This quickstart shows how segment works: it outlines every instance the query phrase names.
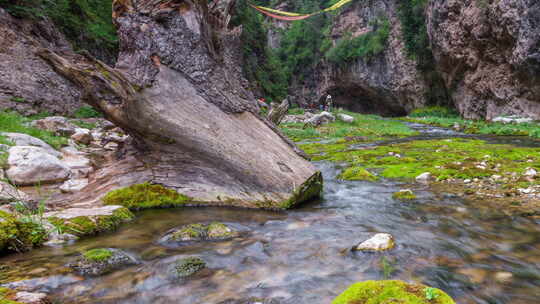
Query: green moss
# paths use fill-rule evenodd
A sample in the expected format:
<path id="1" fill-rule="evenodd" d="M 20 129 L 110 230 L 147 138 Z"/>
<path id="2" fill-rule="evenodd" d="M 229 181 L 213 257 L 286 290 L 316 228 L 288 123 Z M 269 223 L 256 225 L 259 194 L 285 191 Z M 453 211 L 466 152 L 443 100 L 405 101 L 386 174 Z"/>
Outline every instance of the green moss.
<path id="1" fill-rule="evenodd" d="M 386 281 L 367 281 L 354 284 L 332 301 L 332 304 L 388 304 L 392 303 L 409 304 L 456 304 L 450 297 L 440 289 L 431 288 L 431 299 L 426 293 L 427 286 L 416 284 L 408 284 L 404 282 L 395 280 L 388 280 Z"/>
<path id="2" fill-rule="evenodd" d="M 84 252 L 83 255 L 86 260 L 93 262 L 102 262 L 107 260 L 112 257 L 113 253 L 110 250 L 102 248 L 97 248 L 99 249 L 94 249 Z"/>
<path id="3" fill-rule="evenodd" d="M 217 222 L 213 222 L 208 226 L 207 230 L 209 238 L 225 238 L 233 236 L 233 234 L 230 228 L 228 228 L 225 224 Z"/>
<path id="4" fill-rule="evenodd" d="M 294 190 L 293 195 L 289 199 L 282 202 L 278 204 L 278 208 L 284 209 L 288 209 L 298 205 L 313 198 L 319 197 L 323 187 L 323 180 L 321 172 L 318 172 L 312 176 L 306 181 L 301 185 Z"/>
<path id="5" fill-rule="evenodd" d="M 0 304 L 23 304 L 20 302 L 18 302 L 11 300 L 15 295 L 16 292 L 10 289 L 2 287 L 0 287 Z"/>
<path id="6" fill-rule="evenodd" d="M 178 231 L 177 231 L 172 234 L 172 239 L 175 240 L 196 239 L 200 239 L 204 238 L 207 234 L 207 228 L 205 225 L 199 224 L 189 224 L 191 225 L 187 225 Z"/>
<path id="7" fill-rule="evenodd" d="M 364 181 L 377 181 L 379 178 L 371 173 L 365 169 L 361 167 L 350 167 L 345 170 L 339 175 L 339 179 L 347 180 Z"/>
<path id="8" fill-rule="evenodd" d="M 392 197 L 395 199 L 402 200 L 412 200 L 416 199 L 416 195 L 410 190 L 400 190 L 402 191 L 395 192 Z"/>
<path id="9" fill-rule="evenodd" d="M 106 205 L 119 205 L 124 206 L 132 210 L 139 210 L 153 208 L 162 208 L 183 206 L 188 203 L 193 201 L 193 199 L 187 196 L 180 194 L 175 191 L 156 184 L 145 183 L 134 185 L 124 188 L 111 191 L 105 196 L 103 200 Z"/>
<path id="10" fill-rule="evenodd" d="M 31 222 L 24 222 L 18 219 L 14 216 L 6 212 L 0 211 L 0 252 L 5 250 L 14 251 L 25 251 L 35 247 L 38 247 L 47 240 L 48 233 L 41 225 Z"/>
<path id="11" fill-rule="evenodd" d="M 61 231 L 68 233 L 74 234 L 79 236 L 92 235 L 103 232 L 110 231 L 117 229 L 119 225 L 134 218 L 134 215 L 126 208 L 119 208 L 110 215 L 103 215 L 90 217 L 88 216 L 82 216 L 69 219 L 64 219 L 56 217 L 51 217 L 47 219 Z"/>
<path id="12" fill-rule="evenodd" d="M 213 222 L 207 225 L 196 223 L 198 224 L 191 224 L 184 226 L 179 230 L 172 233 L 170 238 L 175 241 L 205 240 L 217 240 L 230 238 L 235 236 L 235 232 L 234 232 L 226 225 L 222 223 L 218 222 Z"/>
<path id="13" fill-rule="evenodd" d="M 206 263 L 201 258 L 197 257 L 190 257 L 183 259 L 176 262 L 175 271 L 175 275 L 179 277 L 186 277 L 192 275 L 197 272 L 205 268 L 206 267 Z"/>

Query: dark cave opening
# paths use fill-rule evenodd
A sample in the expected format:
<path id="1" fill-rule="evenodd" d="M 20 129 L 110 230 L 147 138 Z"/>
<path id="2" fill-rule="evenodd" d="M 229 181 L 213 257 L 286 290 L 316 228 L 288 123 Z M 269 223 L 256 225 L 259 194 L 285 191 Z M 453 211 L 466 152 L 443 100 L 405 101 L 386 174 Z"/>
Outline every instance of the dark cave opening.
<path id="1" fill-rule="evenodd" d="M 354 87 L 334 87 L 327 90 L 327 94 L 330 94 L 332 97 L 334 108 L 341 108 L 353 112 L 364 114 L 374 114 L 386 117 L 399 117 L 407 115 L 407 111 L 399 102 L 396 97 L 389 92 L 374 90 L 370 88 Z M 321 103 L 325 101 L 327 95 L 323 94 L 318 101 Z"/>

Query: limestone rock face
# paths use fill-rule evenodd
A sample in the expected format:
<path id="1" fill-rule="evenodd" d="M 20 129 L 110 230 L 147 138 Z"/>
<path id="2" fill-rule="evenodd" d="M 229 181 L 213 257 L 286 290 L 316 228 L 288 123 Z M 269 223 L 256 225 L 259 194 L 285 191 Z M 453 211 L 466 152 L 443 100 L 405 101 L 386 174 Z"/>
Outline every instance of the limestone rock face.
<path id="1" fill-rule="evenodd" d="M 415 108 L 426 104 L 425 94 L 427 85 L 416 68 L 416 62 L 408 58 L 405 52 L 397 9 L 398 1 L 394 0 L 377 0 L 375 1 L 359 1 L 340 11 L 334 21 L 331 34 L 334 44 L 341 38 L 348 34 L 356 37 L 374 30 L 372 22 L 381 16 L 387 17 L 391 25 L 391 29 L 386 48 L 383 53 L 370 60 L 359 59 L 344 67 L 340 67 L 324 62 L 320 64 L 314 74 L 315 88 L 294 90 L 299 93 L 308 92 L 308 95 L 295 96 L 297 101 L 302 104 L 313 104 L 325 98 L 328 92 L 333 96 L 334 107 L 343 107 L 353 111 L 375 113 L 385 115 L 402 115 Z M 315 99 L 310 95 L 315 91 Z"/>
<path id="2" fill-rule="evenodd" d="M 484 118 L 491 119 L 500 115 L 518 115 L 524 117 L 540 118 L 540 2 L 532 0 L 514 0 L 484 1 L 466 0 L 462 1 L 444 0 L 438 1 L 430 0 L 427 9 L 427 25 L 433 51 L 438 69 L 445 80 L 447 88 L 451 88 L 453 102 L 466 118 Z"/>
<path id="3" fill-rule="evenodd" d="M 49 20 L 45 19 L 34 21 L 16 19 L 0 7 L 0 109 L 11 109 L 26 114 L 36 114 L 42 111 L 47 111 L 51 113 L 66 114 L 74 111 L 82 105 L 80 101 L 80 90 L 72 83 L 58 74 L 42 59 L 35 54 L 42 46 L 66 54 L 74 54 L 68 42 Z"/>
<path id="4" fill-rule="evenodd" d="M 9 168 L 6 172 L 6 174 L 13 183 L 19 185 L 30 185 L 60 182 L 66 180 L 69 176 L 70 172 L 68 167 L 60 161 L 57 157 L 50 154 L 45 150 L 39 147 L 23 146 L 15 146 L 9 149 L 9 153 L 8 162 Z"/>

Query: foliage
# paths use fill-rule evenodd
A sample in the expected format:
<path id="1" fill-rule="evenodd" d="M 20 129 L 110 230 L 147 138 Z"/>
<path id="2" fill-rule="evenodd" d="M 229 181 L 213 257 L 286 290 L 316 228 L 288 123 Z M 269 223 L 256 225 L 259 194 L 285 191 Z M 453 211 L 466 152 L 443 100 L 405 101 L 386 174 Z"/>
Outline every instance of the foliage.
<path id="1" fill-rule="evenodd" d="M 4 8 L 13 15 L 17 17 L 24 18 L 38 19 L 44 17 L 49 17 L 73 44 L 75 50 L 87 49 L 99 54 L 106 53 L 106 57 L 115 57 L 118 49 L 118 41 L 115 29 L 112 22 L 112 0 L 0 0 L 0 7 Z"/>
<path id="2" fill-rule="evenodd" d="M 408 116 L 411 117 L 434 117 L 447 118 L 458 117 L 459 113 L 454 109 L 448 108 L 449 107 L 437 106 L 433 106 L 429 107 L 419 108 L 412 111 Z"/>
<path id="3" fill-rule="evenodd" d="M 305 109 L 301 108 L 291 108 L 289 109 L 287 114 L 290 115 L 301 115 L 305 114 Z"/>
<path id="4" fill-rule="evenodd" d="M 0 132 L 8 132 L 28 134 L 29 135 L 40 139 L 46 142 L 52 146 L 57 149 L 67 144 L 67 138 L 54 135 L 54 133 L 36 128 L 30 127 L 29 128 L 28 124 L 31 120 L 20 115 L 14 112 L 0 111 Z M 1 141 L 5 141 L 5 139 Z"/>
<path id="5" fill-rule="evenodd" d="M 388 18 L 383 17 L 372 22 L 373 30 L 357 37 L 353 38 L 349 35 L 342 38 L 337 42 L 337 45 L 326 52 L 326 58 L 332 63 L 338 65 L 345 65 L 359 58 L 365 58 L 369 59 L 378 54 L 384 51 L 386 43 L 390 33 L 391 26 Z"/>
<path id="6" fill-rule="evenodd" d="M 103 117 L 103 114 L 92 107 L 90 106 L 82 106 L 74 112 L 73 117 L 76 118 L 82 119 L 83 118 L 98 118 Z"/>
<path id="7" fill-rule="evenodd" d="M 437 294 L 437 290 L 434 288 L 430 287 L 426 287 L 424 290 L 426 299 L 431 301 L 439 297 L 439 294 Z"/>
<path id="8" fill-rule="evenodd" d="M 408 284 L 404 282 L 395 280 L 390 280 L 386 281 L 366 281 L 354 284 L 335 299 L 333 300 L 332 304 L 345 304 L 360 303 L 371 304 L 398 303 L 394 300 L 399 299 L 399 303 L 408 304 L 455 304 L 451 297 L 442 291 L 438 289 L 433 288 L 433 292 L 438 296 L 433 300 L 427 300 L 423 292 L 425 285 Z"/>
<path id="9" fill-rule="evenodd" d="M 77 126 L 82 128 L 89 129 L 95 129 L 97 126 L 97 124 L 95 123 L 86 122 L 82 120 L 73 120 L 70 122 Z"/>
<path id="10" fill-rule="evenodd" d="M 391 260 L 386 257 L 387 256 L 382 256 L 380 260 L 380 266 L 382 270 L 384 279 L 389 279 L 395 271 L 396 270 L 394 266 L 395 262 L 395 260 Z"/>
<path id="11" fill-rule="evenodd" d="M 412 200 L 416 199 L 416 195 L 410 190 L 400 190 L 402 191 L 395 192 L 392 196 L 394 199 L 403 200 Z"/>
<path id="12" fill-rule="evenodd" d="M 109 250 L 104 248 L 96 248 L 98 249 L 94 249 L 84 252 L 83 255 L 86 260 L 94 262 L 102 262 L 107 260 L 112 257 L 113 253 Z"/>
<path id="13" fill-rule="evenodd" d="M 183 206 L 192 201 L 191 198 L 181 194 L 172 189 L 168 189 L 160 185 L 147 183 L 142 183 L 111 191 L 102 199 L 106 205 L 117 205 L 124 206 L 132 210 L 138 210 L 152 208 L 162 208 Z"/>

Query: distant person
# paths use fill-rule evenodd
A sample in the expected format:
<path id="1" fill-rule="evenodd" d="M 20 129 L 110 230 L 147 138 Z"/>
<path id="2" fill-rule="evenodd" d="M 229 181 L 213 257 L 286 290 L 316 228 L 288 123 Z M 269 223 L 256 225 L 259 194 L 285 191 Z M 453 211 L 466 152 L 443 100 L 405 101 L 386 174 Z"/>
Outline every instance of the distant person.
<path id="1" fill-rule="evenodd" d="M 325 111 L 331 111 L 332 103 L 332 97 L 329 93 L 326 98 L 325 105 Z"/>

